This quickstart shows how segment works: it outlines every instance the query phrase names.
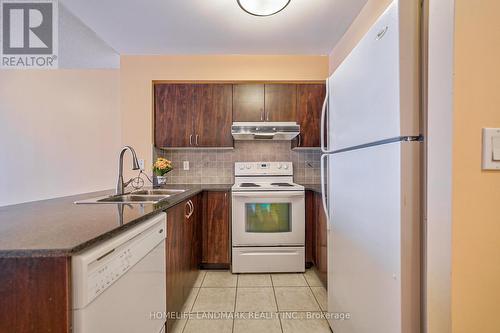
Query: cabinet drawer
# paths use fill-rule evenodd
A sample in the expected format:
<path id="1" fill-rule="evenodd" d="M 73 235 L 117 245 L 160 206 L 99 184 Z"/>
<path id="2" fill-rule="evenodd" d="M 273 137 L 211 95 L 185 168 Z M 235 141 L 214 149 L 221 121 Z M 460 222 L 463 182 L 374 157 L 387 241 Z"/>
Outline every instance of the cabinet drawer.
<path id="1" fill-rule="evenodd" d="M 304 262 L 305 258 L 304 247 L 260 247 L 250 248 L 247 247 L 243 248 L 233 248 L 232 252 L 233 258 L 232 273 L 255 273 L 264 271 L 269 272 L 288 272 L 292 271 L 299 272 L 304 272 L 305 270 Z"/>

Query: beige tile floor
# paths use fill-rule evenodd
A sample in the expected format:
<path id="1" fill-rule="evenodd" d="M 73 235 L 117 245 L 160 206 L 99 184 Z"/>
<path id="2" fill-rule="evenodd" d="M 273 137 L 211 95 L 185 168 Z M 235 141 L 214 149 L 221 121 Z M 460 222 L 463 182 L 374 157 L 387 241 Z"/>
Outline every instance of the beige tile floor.
<path id="1" fill-rule="evenodd" d="M 195 285 L 184 307 L 184 312 L 189 314 L 189 318 L 177 321 L 174 329 L 174 333 L 304 333 L 331 333 L 326 320 L 321 318 L 320 313 L 326 311 L 327 301 L 327 292 L 313 271 L 308 269 L 305 274 L 232 274 L 228 271 L 201 271 Z M 211 319 L 206 318 L 204 314 L 215 314 L 222 313 L 227 315 L 223 318 Z M 312 314 L 315 319 L 307 318 L 308 313 Z M 249 318 L 249 314 L 255 315 Z"/>

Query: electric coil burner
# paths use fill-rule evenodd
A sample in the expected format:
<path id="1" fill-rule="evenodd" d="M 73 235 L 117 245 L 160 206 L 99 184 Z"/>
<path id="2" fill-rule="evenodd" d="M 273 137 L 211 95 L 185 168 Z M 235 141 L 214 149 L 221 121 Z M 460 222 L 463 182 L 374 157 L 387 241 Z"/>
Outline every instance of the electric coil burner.
<path id="1" fill-rule="evenodd" d="M 272 186 L 287 187 L 292 187 L 295 185 L 288 183 L 271 183 Z"/>
<path id="2" fill-rule="evenodd" d="M 234 273 L 283 272 L 305 272 L 305 255 L 304 251 L 305 235 L 305 194 L 303 186 L 293 183 L 293 166 L 291 162 L 236 162 L 235 167 L 235 183 L 232 188 L 232 269 Z"/>
<path id="3" fill-rule="evenodd" d="M 241 182 L 240 187 L 260 187 L 260 185 L 253 183 L 242 183 Z"/>

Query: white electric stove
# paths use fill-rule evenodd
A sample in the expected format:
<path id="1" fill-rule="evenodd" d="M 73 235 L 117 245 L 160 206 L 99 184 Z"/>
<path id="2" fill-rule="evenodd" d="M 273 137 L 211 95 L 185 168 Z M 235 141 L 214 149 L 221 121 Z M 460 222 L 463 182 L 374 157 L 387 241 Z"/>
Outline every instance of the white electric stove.
<path id="1" fill-rule="evenodd" d="M 293 167 L 292 162 L 236 162 L 235 167 L 235 183 L 232 188 L 232 269 L 234 273 L 283 272 L 304 272 L 305 268 L 305 196 L 304 187 L 293 182 Z"/>

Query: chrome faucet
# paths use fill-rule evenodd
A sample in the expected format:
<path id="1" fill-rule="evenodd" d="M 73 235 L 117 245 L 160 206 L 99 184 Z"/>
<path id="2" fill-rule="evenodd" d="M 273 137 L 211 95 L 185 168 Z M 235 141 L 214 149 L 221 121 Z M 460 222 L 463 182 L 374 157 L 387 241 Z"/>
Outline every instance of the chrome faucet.
<path id="1" fill-rule="evenodd" d="M 133 164 L 132 169 L 134 170 L 138 170 L 140 169 L 135 150 L 130 146 L 125 146 L 121 149 L 119 157 L 119 172 L 117 185 L 116 189 L 116 193 L 117 195 L 121 195 L 124 193 L 124 189 L 131 183 L 133 179 L 130 180 L 125 183 L 124 184 L 123 177 L 123 157 L 126 151 L 128 150 L 131 152 L 133 160 Z"/>

